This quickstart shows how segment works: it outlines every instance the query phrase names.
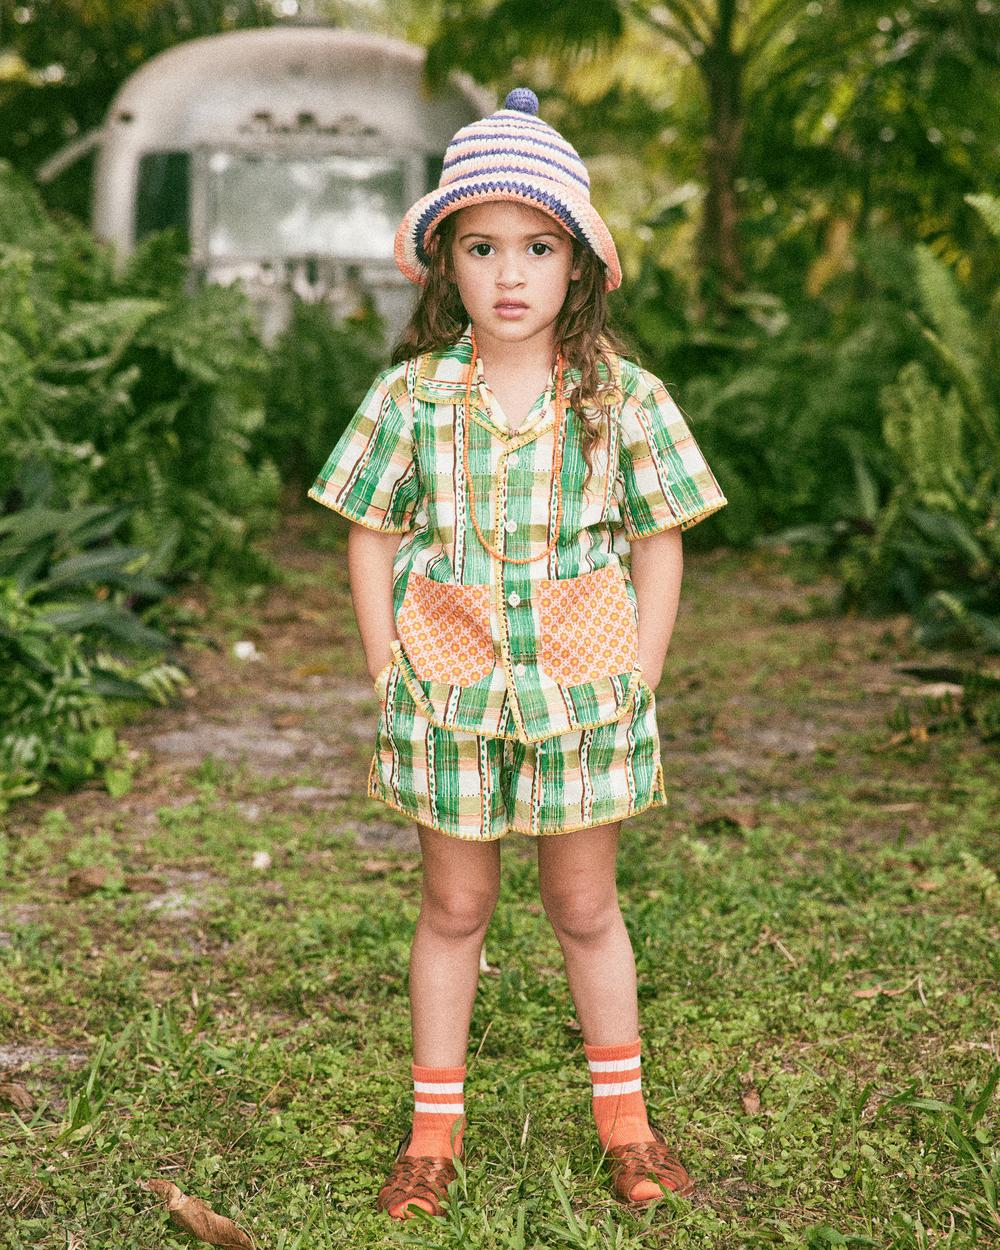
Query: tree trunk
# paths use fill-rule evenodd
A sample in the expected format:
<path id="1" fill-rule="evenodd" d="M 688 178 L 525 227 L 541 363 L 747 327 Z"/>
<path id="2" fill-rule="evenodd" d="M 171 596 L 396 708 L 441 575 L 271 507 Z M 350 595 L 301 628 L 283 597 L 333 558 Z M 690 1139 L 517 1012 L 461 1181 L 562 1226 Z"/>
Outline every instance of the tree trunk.
<path id="1" fill-rule="evenodd" d="M 709 107 L 709 128 L 705 148 L 706 193 L 699 240 L 699 254 L 702 270 L 705 301 L 712 311 L 721 312 L 732 295 L 741 289 L 745 277 L 739 228 L 740 212 L 736 188 L 744 129 L 742 90 L 742 64 L 740 56 L 732 47 L 730 23 L 725 20 L 731 4 L 719 3 L 721 22 L 712 44 L 705 49 L 698 62 L 706 84 Z"/>

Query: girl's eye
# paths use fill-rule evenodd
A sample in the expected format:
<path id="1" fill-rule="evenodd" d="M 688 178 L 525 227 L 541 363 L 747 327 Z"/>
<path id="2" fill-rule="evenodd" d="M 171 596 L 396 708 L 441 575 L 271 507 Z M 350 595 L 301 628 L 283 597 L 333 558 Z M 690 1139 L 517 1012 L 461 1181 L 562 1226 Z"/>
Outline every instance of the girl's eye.
<path id="1" fill-rule="evenodd" d="M 487 255 L 491 245 L 486 243 L 478 243 L 473 245 L 471 249 L 472 253 L 479 256 L 483 256 Z M 487 249 L 487 251 L 481 251 L 478 249 Z"/>
<path id="2" fill-rule="evenodd" d="M 551 246 L 540 241 L 536 241 L 530 245 L 532 249 L 539 248 L 545 249 L 541 252 L 535 251 L 532 254 L 536 256 L 540 256 L 545 254 L 545 252 L 552 250 Z"/>

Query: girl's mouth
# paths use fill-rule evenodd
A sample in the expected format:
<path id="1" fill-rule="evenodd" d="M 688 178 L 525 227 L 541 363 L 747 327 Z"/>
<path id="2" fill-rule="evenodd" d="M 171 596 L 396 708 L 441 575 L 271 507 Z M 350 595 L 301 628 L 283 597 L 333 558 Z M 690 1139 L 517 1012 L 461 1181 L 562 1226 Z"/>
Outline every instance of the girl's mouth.
<path id="1" fill-rule="evenodd" d="M 516 302 L 501 302 L 495 305 L 495 311 L 502 317 L 516 317 L 527 311 L 527 305 L 523 303 L 514 301 Z"/>

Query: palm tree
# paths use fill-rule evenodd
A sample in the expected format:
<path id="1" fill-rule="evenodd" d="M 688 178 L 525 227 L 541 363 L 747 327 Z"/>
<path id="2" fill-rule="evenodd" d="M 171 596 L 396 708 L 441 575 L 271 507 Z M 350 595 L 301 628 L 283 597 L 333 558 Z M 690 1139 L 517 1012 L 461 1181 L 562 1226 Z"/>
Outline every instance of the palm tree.
<path id="1" fill-rule="evenodd" d="M 741 230 L 740 180 L 742 173 L 747 119 L 814 107 L 817 98 L 831 96 L 846 73 L 870 82 L 900 75 L 901 63 L 924 46 L 942 60 L 983 62 L 990 53 L 986 32 L 965 20 L 962 0 L 910 0 L 903 34 L 883 36 L 886 6 L 878 0 L 549 0 L 543 6 L 532 0 L 443 0 L 442 21 L 428 51 L 428 79 L 434 84 L 452 69 L 462 67 L 481 79 L 507 83 L 512 62 L 530 55 L 558 62 L 584 49 L 615 46 L 630 22 L 654 31 L 666 54 L 694 67 L 705 102 L 705 128 L 701 141 L 704 193 L 698 243 L 703 310 L 722 313 L 744 287 L 746 277 Z M 908 80 L 907 93 L 918 86 Z"/>

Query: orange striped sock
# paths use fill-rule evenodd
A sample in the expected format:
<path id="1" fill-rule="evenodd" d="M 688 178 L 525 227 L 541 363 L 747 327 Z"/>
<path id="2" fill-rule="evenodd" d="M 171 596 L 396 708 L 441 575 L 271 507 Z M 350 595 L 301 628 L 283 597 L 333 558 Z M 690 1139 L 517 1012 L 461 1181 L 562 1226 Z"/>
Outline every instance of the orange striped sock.
<path id="1" fill-rule="evenodd" d="M 649 1127 L 641 1086 L 640 1041 L 637 1037 L 632 1043 L 598 1046 L 583 1043 L 592 1081 L 592 1108 L 602 1149 L 634 1142 L 656 1140 Z"/>
<path id="2" fill-rule="evenodd" d="M 407 1155 L 429 1155 L 441 1157 L 461 1156 L 464 1130 L 464 1081 L 467 1069 L 465 1065 L 447 1068 L 436 1068 L 412 1064 L 414 1094 L 413 1138 L 406 1152 Z M 451 1139 L 452 1127 L 458 1122 L 453 1150 Z"/>
<path id="3" fill-rule="evenodd" d="M 436 1068 L 413 1064 L 414 1104 L 412 1139 L 405 1153 L 409 1156 L 424 1155 L 443 1157 L 462 1156 L 461 1144 L 464 1131 L 464 1081 L 467 1067 Z M 433 1213 L 431 1204 L 424 1198 L 417 1197 L 404 1200 L 388 1210 L 393 1218 L 404 1218 L 409 1215 L 409 1207 L 416 1206 Z M 451 1141 L 452 1127 L 457 1123 L 454 1148 Z"/>

